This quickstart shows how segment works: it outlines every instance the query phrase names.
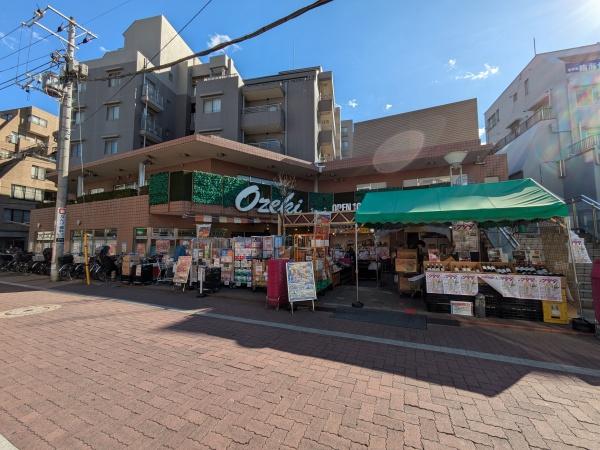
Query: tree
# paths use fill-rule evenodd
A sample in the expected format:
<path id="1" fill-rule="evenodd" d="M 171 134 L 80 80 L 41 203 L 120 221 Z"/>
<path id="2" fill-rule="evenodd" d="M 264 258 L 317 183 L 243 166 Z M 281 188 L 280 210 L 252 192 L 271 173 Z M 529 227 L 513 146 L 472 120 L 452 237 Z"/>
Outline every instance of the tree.
<path id="1" fill-rule="evenodd" d="M 295 191 L 296 185 L 296 181 L 295 177 L 280 172 L 275 180 L 275 187 L 278 189 L 283 201 L 287 196 Z M 280 212 L 278 213 L 278 217 L 282 227 L 282 234 L 285 238 L 286 234 L 285 223 L 285 208 L 280 208 Z"/>

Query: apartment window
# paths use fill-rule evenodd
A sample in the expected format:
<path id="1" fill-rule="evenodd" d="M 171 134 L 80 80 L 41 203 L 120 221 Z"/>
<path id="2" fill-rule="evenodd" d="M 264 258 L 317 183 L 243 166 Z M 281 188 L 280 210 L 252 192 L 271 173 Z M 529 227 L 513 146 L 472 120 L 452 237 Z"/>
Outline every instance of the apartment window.
<path id="1" fill-rule="evenodd" d="M 385 182 L 380 182 L 376 183 L 372 183 L 360 184 L 356 185 L 356 191 L 371 190 L 383 189 L 387 188 L 387 183 Z"/>
<path id="2" fill-rule="evenodd" d="M 344 135 L 348 133 L 348 128 L 346 127 L 341 127 L 341 131 L 342 135 Z"/>
<path id="3" fill-rule="evenodd" d="M 43 200 L 44 194 L 42 189 L 35 188 L 12 184 L 11 187 L 11 196 L 17 199 L 32 200 L 42 202 Z"/>
<path id="4" fill-rule="evenodd" d="M 497 110 L 487 119 L 487 130 L 492 130 L 495 126 L 499 121 L 499 109 L 495 109 Z"/>
<path id="5" fill-rule="evenodd" d="M 585 106 L 591 106 L 600 103 L 600 84 L 595 84 L 593 85 L 581 86 L 576 89 L 576 102 L 578 107 Z"/>
<path id="6" fill-rule="evenodd" d="M 8 159 L 12 157 L 12 152 L 10 152 L 6 150 L 0 150 L 0 159 Z"/>
<path id="7" fill-rule="evenodd" d="M 28 224 L 30 221 L 30 210 L 12 209 L 7 208 L 3 210 L 3 220 L 6 222 L 11 222 L 24 223 Z"/>
<path id="8" fill-rule="evenodd" d="M 120 106 L 118 105 L 109 105 L 111 106 L 107 106 L 106 120 L 111 121 L 118 120 L 119 118 L 120 110 Z"/>
<path id="9" fill-rule="evenodd" d="M 349 147 L 349 142 L 347 141 L 342 141 L 342 148 L 343 150 L 347 150 Z"/>
<path id="10" fill-rule="evenodd" d="M 31 177 L 32 179 L 45 180 L 46 178 L 46 169 L 38 166 L 32 165 L 31 168 Z"/>
<path id="11" fill-rule="evenodd" d="M 203 105 L 203 109 L 204 113 L 217 113 L 221 111 L 221 98 L 207 98 L 209 99 L 205 99 Z"/>
<path id="12" fill-rule="evenodd" d="M 47 120 L 34 115 L 30 115 L 29 114 L 28 119 L 29 122 L 45 128 L 47 128 L 48 124 Z"/>
<path id="13" fill-rule="evenodd" d="M 82 154 L 82 143 L 80 142 L 73 142 L 71 143 L 70 152 L 70 156 L 72 157 L 81 158 Z"/>
<path id="14" fill-rule="evenodd" d="M 121 77 L 120 79 L 121 72 L 112 72 L 108 74 L 108 87 L 116 87 L 120 85 L 121 83 Z"/>
<path id="15" fill-rule="evenodd" d="M 10 121 L 15 116 L 11 113 L 6 113 L 0 116 L 0 117 L 6 121 Z"/>
<path id="16" fill-rule="evenodd" d="M 518 99 L 518 94 L 515 92 L 512 97 L 513 103 L 516 103 Z"/>
<path id="17" fill-rule="evenodd" d="M 114 139 L 107 139 L 109 140 L 105 140 L 104 147 L 104 153 L 105 155 L 116 154 L 118 151 L 118 140 Z"/>
<path id="18" fill-rule="evenodd" d="M 11 132 L 9 136 L 7 136 L 7 141 L 12 144 L 17 144 L 19 139 L 19 137 L 18 133 L 14 132 Z"/>
<path id="19" fill-rule="evenodd" d="M 94 189 L 90 189 L 89 194 L 91 195 L 95 194 L 102 193 L 104 192 L 104 188 L 92 188 Z"/>
<path id="20" fill-rule="evenodd" d="M 524 82 L 524 89 L 525 95 L 528 95 L 529 93 L 529 79 L 526 79 Z"/>
<path id="21" fill-rule="evenodd" d="M 84 112 L 81 110 L 77 110 L 73 112 L 72 117 L 72 125 L 79 125 L 85 120 L 84 117 Z"/>
<path id="22" fill-rule="evenodd" d="M 489 176 L 484 178 L 484 183 L 495 183 L 500 181 L 499 177 L 497 176 Z"/>

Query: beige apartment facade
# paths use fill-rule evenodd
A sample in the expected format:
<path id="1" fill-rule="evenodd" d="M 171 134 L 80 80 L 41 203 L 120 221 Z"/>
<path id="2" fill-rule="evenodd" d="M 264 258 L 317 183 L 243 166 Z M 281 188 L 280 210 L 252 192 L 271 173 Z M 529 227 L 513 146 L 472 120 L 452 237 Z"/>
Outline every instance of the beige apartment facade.
<path id="1" fill-rule="evenodd" d="M 15 154 L 23 151 L 36 149 L 36 152 L 44 156 L 48 156 L 56 152 L 57 145 L 54 139 L 54 134 L 58 129 L 58 117 L 55 115 L 34 106 L 23 107 L 0 111 L 0 159 L 6 159 L 11 157 Z"/>

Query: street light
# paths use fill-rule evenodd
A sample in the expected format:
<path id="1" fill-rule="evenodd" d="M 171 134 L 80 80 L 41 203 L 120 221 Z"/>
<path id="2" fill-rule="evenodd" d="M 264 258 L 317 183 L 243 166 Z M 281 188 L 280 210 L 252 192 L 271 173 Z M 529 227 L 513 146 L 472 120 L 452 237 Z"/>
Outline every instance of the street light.
<path id="1" fill-rule="evenodd" d="M 463 175 L 462 168 L 462 163 L 467 155 L 467 151 L 454 151 L 449 153 L 444 156 L 444 160 L 450 165 L 450 185 L 458 184 L 462 184 Z M 458 169 L 459 173 L 459 177 L 460 183 L 453 183 L 453 170 L 455 170 Z"/>

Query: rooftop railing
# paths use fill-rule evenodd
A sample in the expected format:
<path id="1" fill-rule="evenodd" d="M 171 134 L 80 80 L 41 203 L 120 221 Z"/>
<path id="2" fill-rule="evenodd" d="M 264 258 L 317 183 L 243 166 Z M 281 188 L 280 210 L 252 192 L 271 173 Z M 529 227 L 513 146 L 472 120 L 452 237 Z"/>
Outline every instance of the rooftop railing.
<path id="1" fill-rule="evenodd" d="M 517 128 L 512 130 L 510 133 L 498 141 L 495 145 L 496 150 L 502 148 L 524 133 L 540 121 L 554 118 L 552 115 L 552 109 L 549 107 L 544 107 L 535 111 L 533 115 L 523 122 L 519 124 Z"/>

